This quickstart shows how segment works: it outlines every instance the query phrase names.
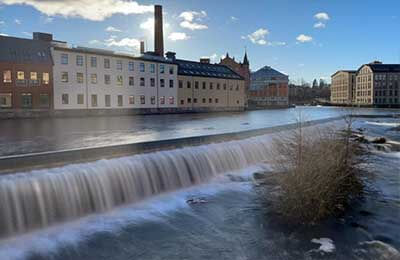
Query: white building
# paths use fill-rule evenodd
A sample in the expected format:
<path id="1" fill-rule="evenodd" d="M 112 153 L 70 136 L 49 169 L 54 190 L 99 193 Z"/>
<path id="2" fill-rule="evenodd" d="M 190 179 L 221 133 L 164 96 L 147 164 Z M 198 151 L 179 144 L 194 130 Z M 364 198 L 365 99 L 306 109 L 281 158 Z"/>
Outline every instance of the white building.
<path id="1" fill-rule="evenodd" d="M 111 51 L 78 47 L 73 49 L 65 45 L 56 44 L 52 47 L 54 84 L 54 110 L 75 110 L 80 109 L 93 110 L 122 109 L 177 108 L 177 91 L 178 87 L 177 74 L 178 69 L 177 65 L 170 62 L 163 58 L 146 54 L 140 57 L 136 57 L 119 54 Z"/>

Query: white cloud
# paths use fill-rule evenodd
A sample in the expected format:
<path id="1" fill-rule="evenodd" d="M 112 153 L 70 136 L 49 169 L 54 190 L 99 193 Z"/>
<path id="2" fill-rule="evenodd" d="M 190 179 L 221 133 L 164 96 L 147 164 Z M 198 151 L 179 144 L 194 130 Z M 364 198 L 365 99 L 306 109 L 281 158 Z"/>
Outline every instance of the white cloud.
<path id="1" fill-rule="evenodd" d="M 209 56 L 203 56 L 200 58 L 204 58 L 208 59 L 206 58 L 210 59 L 211 64 L 212 63 L 214 63 L 218 62 L 218 57 L 219 57 L 217 53 L 215 53 Z M 221 55 L 221 58 L 225 58 L 224 54 L 222 57 Z"/>
<path id="2" fill-rule="evenodd" d="M 268 42 L 268 45 L 271 46 L 284 46 L 288 44 L 285 42 L 281 42 L 277 41 L 279 42 Z"/>
<path id="3" fill-rule="evenodd" d="M 19 25 L 21 24 L 21 21 L 19 19 L 15 19 L 14 22 Z"/>
<path id="4" fill-rule="evenodd" d="M 24 31 L 21 33 L 27 36 L 32 37 L 32 34 L 33 33 Z"/>
<path id="5" fill-rule="evenodd" d="M 105 45 L 106 45 L 110 47 L 114 46 L 117 47 L 122 47 L 134 49 L 139 49 L 140 43 L 140 41 L 136 39 L 132 38 L 124 38 L 120 40 L 116 40 L 115 38 L 110 38 L 105 41 Z"/>
<path id="6" fill-rule="evenodd" d="M 0 33 L 0 36 L 9 36 L 9 35 L 4 33 Z"/>
<path id="7" fill-rule="evenodd" d="M 54 17 L 46 17 L 45 16 L 44 21 L 45 24 L 52 23 L 54 21 Z"/>
<path id="8" fill-rule="evenodd" d="M 330 20 L 330 18 L 328 14 L 324 12 L 321 12 L 314 15 L 314 16 L 316 19 L 325 21 Z"/>
<path id="9" fill-rule="evenodd" d="M 314 28 L 321 29 L 325 28 L 327 26 L 322 22 L 318 22 L 314 24 Z"/>
<path id="10" fill-rule="evenodd" d="M 123 32 L 121 30 L 116 28 L 112 26 L 108 26 L 105 30 L 105 31 L 110 32 Z"/>
<path id="11" fill-rule="evenodd" d="M 190 39 L 190 35 L 189 37 L 186 33 L 180 32 L 172 32 L 168 37 L 169 40 L 174 41 L 186 40 Z"/>
<path id="12" fill-rule="evenodd" d="M 102 42 L 98 40 L 93 40 L 89 41 L 89 44 L 94 45 L 98 44 L 102 44 Z"/>
<path id="13" fill-rule="evenodd" d="M 147 30 L 151 32 L 155 31 L 154 30 L 154 22 L 155 24 L 154 18 L 148 18 L 146 21 L 141 23 L 140 26 L 141 29 Z M 170 26 L 170 24 L 169 23 L 165 23 L 163 24 L 164 28 L 169 28 Z"/>
<path id="14" fill-rule="evenodd" d="M 207 13 L 204 11 L 199 12 L 193 11 L 184 11 L 186 12 L 182 12 L 179 16 L 179 18 L 183 18 L 181 19 L 185 20 L 180 23 L 180 27 L 192 30 L 201 30 L 208 29 L 208 26 L 204 24 L 198 23 L 198 22 L 202 21 L 203 18 L 207 17 Z"/>
<path id="15" fill-rule="evenodd" d="M 237 17 L 233 16 L 232 17 L 231 15 L 230 20 L 234 22 L 239 20 Z"/>
<path id="16" fill-rule="evenodd" d="M 0 25 L 5 25 L 5 22 L 4 21 L 0 21 Z"/>
<path id="17" fill-rule="evenodd" d="M 265 39 L 266 35 L 270 34 L 269 33 L 269 31 L 267 29 L 261 28 L 251 34 L 247 35 L 247 37 L 252 43 L 260 45 L 266 45 L 267 43 L 267 41 Z M 242 38 L 243 40 L 243 37 Z"/>
<path id="18" fill-rule="evenodd" d="M 305 34 L 300 34 L 296 39 L 297 41 L 303 43 L 308 42 L 310 42 L 314 39 L 310 36 L 304 35 Z"/>
<path id="19" fill-rule="evenodd" d="M 134 14 L 150 13 L 154 11 L 154 7 L 149 5 L 139 5 L 136 1 L 118 0 L 75 0 L 0 0 L 0 4 L 11 5 L 28 5 L 49 16 L 60 15 L 66 17 L 78 17 L 95 21 L 101 21 L 115 14 L 121 14 L 125 15 Z"/>

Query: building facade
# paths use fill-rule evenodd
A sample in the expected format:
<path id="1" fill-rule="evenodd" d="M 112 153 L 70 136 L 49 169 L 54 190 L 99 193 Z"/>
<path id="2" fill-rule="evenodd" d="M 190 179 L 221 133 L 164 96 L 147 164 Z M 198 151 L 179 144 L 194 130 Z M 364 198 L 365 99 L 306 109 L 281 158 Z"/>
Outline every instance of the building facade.
<path id="1" fill-rule="evenodd" d="M 289 93 L 288 86 L 289 80 L 288 76 L 268 66 L 266 66 L 251 74 L 251 81 L 249 93 L 249 106 L 256 107 L 285 107 L 289 105 Z"/>
<path id="2" fill-rule="evenodd" d="M 234 57 L 232 59 L 229 55 L 229 53 L 227 53 L 225 57 L 220 60 L 220 65 L 224 65 L 228 67 L 244 78 L 245 82 L 245 91 L 246 95 L 245 104 L 246 108 L 248 105 L 248 96 L 250 85 L 250 76 L 251 78 L 250 66 L 247 54 L 247 52 L 245 52 L 243 62 L 237 62 Z"/>
<path id="3" fill-rule="evenodd" d="M 226 66 L 215 64 L 210 64 L 209 59 L 203 59 L 199 62 L 175 59 L 174 54 L 168 53 L 169 58 L 175 62 L 178 66 L 178 108 L 189 111 L 240 111 L 245 109 L 245 102 L 246 98 L 245 89 L 245 80 L 238 74 Z"/>
<path id="4" fill-rule="evenodd" d="M 355 96 L 354 90 L 355 92 L 356 80 L 356 71 L 350 70 L 340 70 L 331 76 L 331 104 L 353 104 Z"/>
<path id="5" fill-rule="evenodd" d="M 49 111 L 53 106 L 53 88 L 52 59 L 50 49 L 50 43 L 40 38 L 28 39 L 0 36 L 0 69 L 1 73 L 0 84 L 0 110 L 13 112 L 35 110 Z"/>
<path id="6" fill-rule="evenodd" d="M 391 107 L 400 107 L 400 64 L 383 64 L 380 62 L 373 62 L 373 63 L 362 65 L 357 72 L 355 92 L 355 105 L 366 106 Z"/>
<path id="7" fill-rule="evenodd" d="M 169 62 L 165 59 L 148 54 L 138 57 L 117 54 L 110 51 L 78 47 L 74 48 L 55 46 L 52 50 L 54 62 L 54 106 L 56 110 L 83 109 L 99 110 L 122 109 L 148 109 L 177 108 L 177 65 Z"/>

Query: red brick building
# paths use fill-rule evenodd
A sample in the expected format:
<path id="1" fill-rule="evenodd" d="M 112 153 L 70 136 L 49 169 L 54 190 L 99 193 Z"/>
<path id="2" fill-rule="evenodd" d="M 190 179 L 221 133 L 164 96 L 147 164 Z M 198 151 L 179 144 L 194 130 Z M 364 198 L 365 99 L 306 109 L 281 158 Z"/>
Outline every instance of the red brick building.
<path id="1" fill-rule="evenodd" d="M 227 53 L 225 58 L 221 59 L 219 64 L 224 65 L 232 69 L 233 70 L 245 79 L 245 85 L 246 100 L 245 102 L 247 108 L 248 104 L 248 95 L 250 84 L 250 77 L 251 75 L 249 65 L 249 61 L 247 56 L 247 52 L 245 52 L 244 58 L 242 63 L 236 61 L 234 57 L 232 59 L 229 55 L 229 53 Z"/>
<path id="2" fill-rule="evenodd" d="M 48 110 L 52 109 L 53 91 L 52 59 L 50 49 L 50 43 L 52 39 L 51 35 L 46 34 L 34 33 L 34 39 L 24 39 L 4 36 L 0 36 L 0 110 L 13 110 L 13 111 L 34 109 L 37 110 Z"/>

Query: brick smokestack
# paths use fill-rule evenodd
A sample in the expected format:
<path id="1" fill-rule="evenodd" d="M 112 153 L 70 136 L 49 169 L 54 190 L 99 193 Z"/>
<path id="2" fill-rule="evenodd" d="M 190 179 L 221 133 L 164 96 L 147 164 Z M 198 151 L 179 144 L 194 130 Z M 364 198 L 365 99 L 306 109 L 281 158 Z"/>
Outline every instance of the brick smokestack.
<path id="1" fill-rule="evenodd" d="M 154 38 L 155 42 L 154 41 L 155 52 L 157 55 L 163 57 L 164 55 L 164 50 L 163 31 L 163 23 L 162 6 L 160 5 L 155 5 L 155 25 L 154 23 L 155 28 L 154 32 L 155 32 Z"/>

